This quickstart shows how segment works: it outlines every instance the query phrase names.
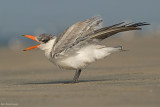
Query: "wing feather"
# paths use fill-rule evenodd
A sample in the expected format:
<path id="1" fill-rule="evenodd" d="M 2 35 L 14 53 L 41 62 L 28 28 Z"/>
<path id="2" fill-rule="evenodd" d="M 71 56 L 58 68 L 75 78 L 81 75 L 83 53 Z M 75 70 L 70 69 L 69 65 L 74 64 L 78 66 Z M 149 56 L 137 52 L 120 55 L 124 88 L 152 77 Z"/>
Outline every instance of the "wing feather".
<path id="1" fill-rule="evenodd" d="M 53 56 L 60 53 L 66 49 L 74 44 L 79 37 L 83 37 L 84 36 L 90 32 L 91 32 L 101 27 L 99 26 L 102 21 L 100 17 L 98 16 L 96 17 L 94 17 L 90 19 L 80 22 L 78 22 L 74 24 L 70 27 L 68 28 L 57 38 L 52 50 L 52 56 Z"/>
<path id="2" fill-rule="evenodd" d="M 148 23 L 144 22 L 137 23 L 133 24 L 127 24 L 120 26 L 118 26 L 124 23 L 124 22 L 108 27 L 105 27 L 97 30 L 89 34 L 88 33 L 88 38 L 86 39 L 90 38 L 88 39 L 98 39 L 102 40 L 111 36 L 117 33 L 127 31 L 136 30 L 140 30 L 142 29 L 138 26 L 150 25 Z"/>
<path id="3" fill-rule="evenodd" d="M 87 42 L 92 41 L 95 39 L 102 40 L 111 36 L 117 33 L 127 31 L 134 30 L 138 30 L 142 29 L 138 26 L 150 25 L 148 23 L 144 22 L 137 23 L 133 24 L 129 23 L 130 24 L 124 24 L 124 22 L 119 23 L 111 26 L 105 27 L 102 28 L 100 25 L 102 22 L 101 18 L 99 17 L 93 17 L 93 18 L 80 22 L 78 22 L 74 24 L 63 32 L 56 40 L 56 41 L 52 49 L 52 56 L 56 56 L 59 55 L 74 46 L 80 43 L 82 44 L 86 44 Z"/>

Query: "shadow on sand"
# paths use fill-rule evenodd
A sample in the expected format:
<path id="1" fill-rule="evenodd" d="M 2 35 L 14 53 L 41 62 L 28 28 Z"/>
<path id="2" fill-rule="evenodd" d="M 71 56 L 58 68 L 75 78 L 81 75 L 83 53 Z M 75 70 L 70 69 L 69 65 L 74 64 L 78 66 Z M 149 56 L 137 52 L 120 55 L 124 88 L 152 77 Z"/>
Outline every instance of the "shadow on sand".
<path id="1" fill-rule="evenodd" d="M 38 82 L 34 82 L 22 83 L 22 85 L 35 84 L 75 84 L 70 80 L 71 81 L 67 80 L 66 81 L 64 80 L 62 81 L 50 81 Z M 104 80 L 79 80 L 78 84 L 79 83 L 88 82 L 92 82 L 105 81 L 110 81 L 110 79 L 104 79 L 106 80 L 102 79 Z"/>

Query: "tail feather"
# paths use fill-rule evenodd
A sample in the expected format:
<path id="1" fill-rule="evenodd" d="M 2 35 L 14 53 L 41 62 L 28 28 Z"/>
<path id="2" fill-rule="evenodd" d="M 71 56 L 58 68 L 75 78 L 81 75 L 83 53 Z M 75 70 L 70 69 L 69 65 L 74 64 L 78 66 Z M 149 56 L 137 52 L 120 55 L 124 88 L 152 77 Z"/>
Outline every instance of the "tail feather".
<path id="1" fill-rule="evenodd" d="M 117 46 L 113 47 L 116 48 L 120 50 L 122 50 L 123 47 L 121 46 Z"/>
<path id="2" fill-rule="evenodd" d="M 123 47 L 119 45 L 120 46 L 116 46 L 113 48 L 116 48 L 120 50 L 121 51 L 129 51 L 125 49 L 123 49 Z"/>

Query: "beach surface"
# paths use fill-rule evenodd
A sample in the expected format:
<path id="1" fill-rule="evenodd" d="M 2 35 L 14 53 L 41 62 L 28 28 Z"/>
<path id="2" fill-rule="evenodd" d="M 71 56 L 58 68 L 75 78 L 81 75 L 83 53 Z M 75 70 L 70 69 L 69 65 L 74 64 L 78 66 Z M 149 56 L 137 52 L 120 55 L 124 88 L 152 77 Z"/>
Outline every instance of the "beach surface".
<path id="1" fill-rule="evenodd" d="M 14 51 L 7 48 L 1 47 L 0 50 L 0 107 L 160 107 L 160 36 L 135 36 L 125 37 L 115 36 L 107 39 L 103 42 L 108 46 L 113 46 L 122 45 L 126 51 L 115 53 L 104 59 L 91 64 L 88 68 L 83 70 L 78 83 L 74 84 L 71 84 L 72 79 L 75 71 L 63 70 L 59 69 L 46 59 L 43 52 L 38 50 L 33 50 L 25 52 L 21 51 L 21 49 Z"/>

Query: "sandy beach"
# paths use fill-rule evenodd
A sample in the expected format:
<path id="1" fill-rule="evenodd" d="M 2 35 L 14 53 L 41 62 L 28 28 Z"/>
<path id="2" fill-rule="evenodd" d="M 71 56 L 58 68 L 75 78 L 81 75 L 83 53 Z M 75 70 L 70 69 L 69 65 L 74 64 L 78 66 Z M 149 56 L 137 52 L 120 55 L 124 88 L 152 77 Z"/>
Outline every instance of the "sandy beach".
<path id="1" fill-rule="evenodd" d="M 113 54 L 106 58 L 90 65 L 87 69 L 83 70 L 79 80 L 80 82 L 75 84 L 71 84 L 72 79 L 75 71 L 62 70 L 58 68 L 48 61 L 45 57 L 43 52 L 38 50 L 33 50 L 26 52 L 20 51 L 24 49 L 22 49 L 15 51 L 9 50 L 11 49 L 1 47 L 0 50 L 0 107 L 160 107 L 160 36 L 133 36 L 126 38 L 121 36 L 117 36 L 111 37 L 103 42 L 108 46 L 113 46 L 122 45 L 127 51 Z"/>

